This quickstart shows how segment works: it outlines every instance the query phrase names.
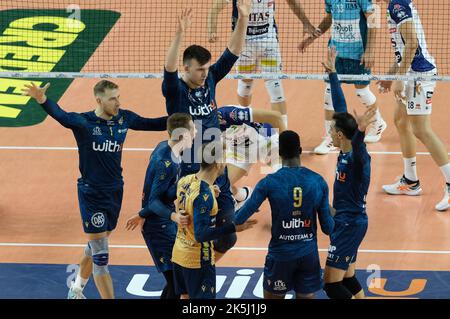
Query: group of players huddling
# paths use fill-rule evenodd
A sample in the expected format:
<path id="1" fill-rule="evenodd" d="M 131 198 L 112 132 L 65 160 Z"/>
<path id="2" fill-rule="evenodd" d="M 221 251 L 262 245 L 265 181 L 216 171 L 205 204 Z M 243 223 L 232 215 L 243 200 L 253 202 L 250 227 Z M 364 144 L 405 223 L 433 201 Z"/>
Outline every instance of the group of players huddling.
<path id="1" fill-rule="evenodd" d="M 299 54 L 331 28 L 328 56 L 322 64 L 329 76 L 325 91 L 325 118 L 326 138 L 313 152 L 322 155 L 339 148 L 333 192 L 333 204 L 329 204 L 329 187 L 320 175 L 301 165 L 302 146 L 297 132 L 288 130 L 287 109 L 281 80 L 265 80 L 272 107 L 270 111 L 251 107 L 253 80 L 238 80 L 238 105 L 216 106 L 216 85 L 236 66 L 239 73 L 281 72 L 281 58 L 275 21 L 275 0 L 215 0 L 209 13 L 207 26 L 210 42 L 217 41 L 217 17 L 228 3 L 233 3 L 232 32 L 227 48 L 213 65 L 210 52 L 201 46 L 192 45 L 183 50 L 183 73 L 177 71 L 183 37 L 191 26 L 192 10 L 183 10 L 178 20 L 178 27 L 166 57 L 162 87 L 168 117 L 148 119 L 121 108 L 119 89 L 113 82 L 102 80 L 94 86 L 94 94 L 98 105 L 94 111 L 82 113 L 67 113 L 45 95 L 50 84 L 41 87 L 27 85 L 23 92 L 36 100 L 51 117 L 73 131 L 79 150 L 78 196 L 83 228 L 88 240 L 77 276 L 68 293 L 70 299 L 84 299 L 83 290 L 92 274 L 101 298 L 114 298 L 114 289 L 108 268 L 109 258 L 108 238 L 117 225 L 123 194 L 121 156 L 127 130 L 168 131 L 168 140 L 160 142 L 152 152 L 145 177 L 141 210 L 126 221 L 126 229 L 140 229 L 158 271 L 164 275 L 166 282 L 161 299 L 207 299 L 216 297 L 215 263 L 236 244 L 236 233 L 252 228 L 256 221 L 250 218 L 265 200 L 269 200 L 272 219 L 271 238 L 264 267 L 264 298 L 282 299 L 292 289 L 298 298 L 311 298 L 323 287 L 328 297 L 339 299 L 364 298 L 364 291 L 355 275 L 357 252 L 367 230 L 366 199 L 370 182 L 371 160 L 365 144 L 379 141 L 386 125 L 379 112 L 376 98 L 365 81 L 345 82 L 354 84 L 358 98 L 366 108 L 362 115 L 348 113 L 338 74 L 369 74 L 377 56 L 374 42 L 376 29 L 370 22 L 375 10 L 371 0 L 325 0 L 326 14 L 317 29 L 312 25 L 298 0 L 286 0 L 290 8 L 302 23 L 306 36 L 299 45 Z M 444 145 L 432 130 L 430 120 L 435 83 L 427 81 L 379 81 L 378 86 L 381 93 L 393 91 L 397 105 L 394 119 L 399 134 L 404 164 L 404 174 L 399 181 L 382 187 L 387 194 L 420 195 L 422 191 L 416 169 L 416 137 L 426 146 L 445 177 L 445 196 L 435 207 L 439 212 L 450 208 L 450 162 Z M 437 75 L 435 61 L 428 51 L 422 26 L 416 9 L 411 0 L 377 0 L 387 4 L 389 29 L 396 55 L 389 73 L 395 75 Z M 269 165 L 272 172 L 259 181 L 255 187 L 236 187 L 236 182 L 250 171 L 251 165 L 258 161 Z M 329 251 L 322 280 L 317 241 L 317 219 L 322 231 L 330 237 Z"/>

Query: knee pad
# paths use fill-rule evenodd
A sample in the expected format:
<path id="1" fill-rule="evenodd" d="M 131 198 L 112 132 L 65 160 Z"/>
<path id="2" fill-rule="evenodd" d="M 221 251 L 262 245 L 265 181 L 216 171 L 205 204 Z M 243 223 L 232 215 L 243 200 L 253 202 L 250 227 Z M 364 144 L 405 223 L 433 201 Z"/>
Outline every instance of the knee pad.
<path id="1" fill-rule="evenodd" d="M 334 108 L 332 100 L 331 91 L 331 87 L 329 83 L 327 83 L 325 88 L 324 95 L 324 109 L 330 111 L 334 111 Z"/>
<path id="2" fill-rule="evenodd" d="M 356 89 L 356 92 L 357 96 L 362 104 L 367 107 L 368 107 L 376 103 L 377 100 L 375 95 L 371 91 L 369 86 L 366 87 L 362 89 Z"/>
<path id="3" fill-rule="evenodd" d="M 332 283 L 325 283 L 324 288 L 325 291 L 327 295 L 330 299 L 351 299 L 353 296 L 351 292 L 344 286 L 342 281 L 338 282 Z"/>
<path id="4" fill-rule="evenodd" d="M 233 234 L 229 234 L 225 235 L 214 241 L 214 250 L 220 253 L 224 254 L 236 244 L 237 238 L 236 233 L 231 233 Z"/>
<path id="5" fill-rule="evenodd" d="M 109 273 L 108 266 L 109 259 L 108 242 L 108 237 L 103 238 L 89 241 L 89 245 L 92 251 L 93 265 L 93 276 Z"/>
<path id="6" fill-rule="evenodd" d="M 271 103 L 277 103 L 284 102 L 285 100 L 284 92 L 282 84 L 280 80 L 265 80 L 265 85 L 270 97 L 271 101 Z"/>
<path id="7" fill-rule="evenodd" d="M 355 276 L 348 278 L 344 278 L 342 284 L 354 295 L 358 294 L 362 289 L 362 288 L 359 282 Z"/>
<path id="8" fill-rule="evenodd" d="M 251 96 L 252 94 L 254 83 L 254 81 L 246 82 L 241 79 L 239 79 L 238 82 L 238 87 L 237 92 L 239 96 L 245 98 Z"/>
<path id="9" fill-rule="evenodd" d="M 85 256 L 92 257 L 92 251 L 90 246 L 89 243 L 88 243 L 85 248 L 84 252 Z"/>

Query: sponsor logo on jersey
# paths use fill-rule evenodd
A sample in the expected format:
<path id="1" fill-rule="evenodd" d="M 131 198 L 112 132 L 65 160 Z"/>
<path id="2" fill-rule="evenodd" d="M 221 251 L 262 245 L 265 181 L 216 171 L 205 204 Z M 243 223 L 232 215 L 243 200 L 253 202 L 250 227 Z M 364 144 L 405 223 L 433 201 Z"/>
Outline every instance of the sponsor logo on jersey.
<path id="1" fill-rule="evenodd" d="M 292 229 L 303 228 L 307 228 L 311 227 L 311 220 L 309 219 L 303 220 L 299 218 L 292 218 L 290 221 L 286 222 L 287 221 L 282 221 L 282 227 L 285 229 Z"/>
<path id="2" fill-rule="evenodd" d="M 122 149 L 122 145 L 117 143 L 117 141 L 111 142 L 113 141 L 107 140 L 101 144 L 97 143 L 94 140 L 92 146 L 94 151 L 105 152 L 109 152 L 113 153 L 116 152 L 120 152 Z"/>

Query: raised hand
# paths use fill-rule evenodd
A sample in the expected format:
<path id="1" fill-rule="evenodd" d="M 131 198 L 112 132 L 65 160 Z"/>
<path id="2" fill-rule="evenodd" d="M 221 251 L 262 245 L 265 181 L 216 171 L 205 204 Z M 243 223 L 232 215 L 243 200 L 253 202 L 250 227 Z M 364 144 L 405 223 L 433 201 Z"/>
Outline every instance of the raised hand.
<path id="1" fill-rule="evenodd" d="M 212 32 L 208 34 L 208 39 L 209 43 L 216 43 L 218 41 L 218 37 L 217 34 L 218 33 Z"/>
<path id="2" fill-rule="evenodd" d="M 24 85 L 25 89 L 22 89 L 23 94 L 31 97 L 35 99 L 39 104 L 43 104 L 46 100 L 47 99 L 46 94 L 47 89 L 50 87 L 50 83 L 48 83 L 43 87 L 36 86 L 34 82 L 31 82 L 31 85 L 26 84 Z"/>
<path id="3" fill-rule="evenodd" d="M 358 125 L 358 127 L 359 131 L 364 132 L 369 125 L 375 122 L 376 122 L 375 116 L 377 108 L 376 105 L 372 105 L 371 107 L 367 108 L 363 115 L 358 115 L 356 111 L 354 110 L 353 109 L 354 116 Z"/>
<path id="4" fill-rule="evenodd" d="M 304 53 L 305 53 L 307 48 L 315 41 L 316 37 L 314 36 L 310 36 L 308 37 L 307 37 L 301 42 L 299 44 L 297 48 L 298 48 L 299 52 Z"/>
<path id="5" fill-rule="evenodd" d="M 374 67 L 375 63 L 375 56 L 373 51 L 371 50 L 366 50 L 363 55 L 361 59 L 361 65 L 364 65 L 365 68 L 369 69 Z"/>
<path id="6" fill-rule="evenodd" d="M 179 31 L 184 33 L 191 25 L 192 23 L 192 8 L 188 9 L 183 9 L 181 15 L 178 19 L 179 23 Z"/>
<path id="7" fill-rule="evenodd" d="M 377 81 L 376 83 L 378 87 L 379 92 L 382 93 L 386 93 L 390 92 L 392 84 L 392 81 Z"/>
<path id="8" fill-rule="evenodd" d="M 335 46 L 328 48 L 327 58 L 325 62 L 322 62 L 323 67 L 325 68 L 326 72 L 331 73 L 336 72 L 335 64 L 337 53 Z"/>
<path id="9" fill-rule="evenodd" d="M 239 13 L 239 17 L 241 17 L 247 19 L 248 19 L 252 5 L 252 0 L 238 0 L 237 4 L 237 8 Z"/>

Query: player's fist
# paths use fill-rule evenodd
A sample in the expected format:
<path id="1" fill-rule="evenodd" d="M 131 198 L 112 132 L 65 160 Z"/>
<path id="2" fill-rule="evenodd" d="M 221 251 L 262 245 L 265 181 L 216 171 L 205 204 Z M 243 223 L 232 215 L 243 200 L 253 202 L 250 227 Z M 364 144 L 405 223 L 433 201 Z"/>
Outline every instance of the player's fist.
<path id="1" fill-rule="evenodd" d="M 377 81 L 376 83 L 378 87 L 379 92 L 382 93 L 386 93 L 390 92 L 392 84 L 392 81 Z"/>
<path id="2" fill-rule="evenodd" d="M 27 84 L 24 85 L 25 88 L 21 90 L 24 94 L 33 98 L 40 104 L 43 104 L 46 100 L 47 99 L 46 94 L 47 89 L 50 87 L 50 83 L 48 83 L 43 87 L 36 86 L 34 82 L 31 82 L 31 85 Z"/>

